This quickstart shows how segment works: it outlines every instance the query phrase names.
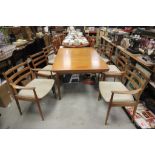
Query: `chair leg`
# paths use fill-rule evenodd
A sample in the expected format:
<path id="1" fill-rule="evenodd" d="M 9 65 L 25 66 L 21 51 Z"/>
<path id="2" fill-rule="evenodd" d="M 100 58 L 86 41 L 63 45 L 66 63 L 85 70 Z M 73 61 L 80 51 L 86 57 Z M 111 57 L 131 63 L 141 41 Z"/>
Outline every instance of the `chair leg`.
<path id="1" fill-rule="evenodd" d="M 40 115 L 42 119 L 43 121 L 44 119 L 44 117 L 41 109 L 39 100 L 36 100 L 36 101 Z"/>
<path id="2" fill-rule="evenodd" d="M 60 75 L 56 74 L 56 83 L 58 91 L 58 96 L 60 101 L 61 100 L 61 96 L 60 87 L 60 81 L 59 76 Z"/>
<path id="3" fill-rule="evenodd" d="M 132 118 L 132 123 L 134 121 L 134 117 L 137 109 L 137 105 L 135 106 L 134 107 Z"/>
<path id="4" fill-rule="evenodd" d="M 53 93 L 55 97 L 56 99 L 57 97 L 56 90 L 55 85 L 55 83 L 52 89 Z"/>
<path id="5" fill-rule="evenodd" d="M 106 77 L 107 76 L 103 74 L 102 77 L 102 81 L 105 81 Z"/>
<path id="6" fill-rule="evenodd" d="M 20 105 L 18 99 L 15 97 L 14 97 L 19 111 L 20 115 L 22 115 L 22 113 Z"/>
<path id="7" fill-rule="evenodd" d="M 100 90 L 98 96 L 98 101 L 101 99 L 101 95 Z"/>
<path id="8" fill-rule="evenodd" d="M 107 123 L 109 115 L 111 109 L 111 105 L 109 103 L 109 105 L 106 117 L 105 124 L 106 126 L 107 124 Z"/>
<path id="9" fill-rule="evenodd" d="M 114 77 L 114 83 L 116 81 L 116 77 Z"/>

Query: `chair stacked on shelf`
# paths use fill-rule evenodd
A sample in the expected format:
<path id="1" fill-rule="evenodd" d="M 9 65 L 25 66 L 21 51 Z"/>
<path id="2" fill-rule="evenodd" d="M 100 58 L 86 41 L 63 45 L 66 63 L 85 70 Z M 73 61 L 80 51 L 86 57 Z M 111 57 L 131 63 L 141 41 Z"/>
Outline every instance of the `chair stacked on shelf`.
<path id="1" fill-rule="evenodd" d="M 55 80 L 51 78 L 52 79 L 48 79 L 44 78 L 40 79 L 36 78 L 36 72 L 32 72 L 34 71 L 32 70 L 27 62 L 24 62 L 10 69 L 4 73 L 3 74 L 6 80 L 12 91 L 13 96 L 15 100 L 19 111 L 22 116 L 21 106 L 20 108 L 19 100 L 30 101 L 34 102 L 37 106 L 39 111 L 40 117 L 41 115 L 42 120 L 44 120 L 44 118 L 42 110 L 40 104 L 40 100 L 46 96 L 50 91 L 51 89 L 55 89 Z M 55 94 L 55 91 L 54 92 Z"/>
<path id="2" fill-rule="evenodd" d="M 105 121 L 105 124 L 107 124 L 107 122 L 111 108 L 114 107 L 124 107 L 129 106 L 133 107 L 133 111 L 132 120 L 134 120 L 134 118 L 138 103 L 140 102 L 140 97 L 147 84 L 149 80 L 147 76 L 140 70 L 135 66 L 130 65 L 126 68 L 125 73 L 126 74 L 123 74 L 122 82 L 101 81 L 99 83 L 99 99 L 102 97 L 107 104 L 108 102 L 108 109 Z"/>

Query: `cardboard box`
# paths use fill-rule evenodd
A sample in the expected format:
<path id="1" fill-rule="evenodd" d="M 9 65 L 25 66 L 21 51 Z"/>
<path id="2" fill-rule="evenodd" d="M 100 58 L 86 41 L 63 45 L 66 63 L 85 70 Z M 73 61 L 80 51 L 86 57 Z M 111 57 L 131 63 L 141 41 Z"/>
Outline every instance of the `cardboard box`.
<path id="1" fill-rule="evenodd" d="M 5 82 L 1 84 L 0 85 L 0 107 L 7 107 L 8 105 L 11 101 L 9 87 L 7 83 Z"/>

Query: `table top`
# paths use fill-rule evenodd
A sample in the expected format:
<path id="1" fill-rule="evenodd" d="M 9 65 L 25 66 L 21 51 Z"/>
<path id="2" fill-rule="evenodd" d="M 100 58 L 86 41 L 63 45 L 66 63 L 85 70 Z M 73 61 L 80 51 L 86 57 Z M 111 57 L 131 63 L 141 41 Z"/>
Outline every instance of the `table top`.
<path id="1" fill-rule="evenodd" d="M 60 48 L 56 57 L 55 62 L 53 65 L 53 71 L 59 73 L 96 73 L 101 72 L 108 71 L 108 66 L 101 58 L 97 52 L 94 48 L 87 47 L 85 48 Z"/>

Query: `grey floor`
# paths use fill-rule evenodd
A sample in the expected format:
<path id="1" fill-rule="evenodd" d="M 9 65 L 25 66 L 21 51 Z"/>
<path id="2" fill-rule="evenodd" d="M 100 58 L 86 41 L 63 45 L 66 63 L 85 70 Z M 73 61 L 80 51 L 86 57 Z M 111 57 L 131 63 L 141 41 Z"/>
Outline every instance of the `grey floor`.
<path id="1" fill-rule="evenodd" d="M 27 128 L 32 129 L 44 128 L 53 129 L 51 128 L 60 129 L 100 129 L 104 128 L 115 129 L 121 128 L 126 129 L 136 128 L 135 127 L 130 120 L 122 108 L 116 107 L 118 108 L 112 108 L 109 118 L 108 125 L 105 127 L 104 123 L 107 110 L 107 104 L 102 100 L 98 101 L 98 90 L 92 85 L 87 85 L 80 83 L 74 83 L 72 84 L 65 84 L 61 87 L 62 99 L 60 100 L 56 100 L 51 91 L 41 102 L 41 106 L 45 117 L 45 121 L 41 121 L 40 115 L 38 113 L 36 106 L 30 102 L 20 101 L 23 114 L 24 115 L 20 116 L 14 101 L 6 108 L 0 108 L 0 112 L 2 115 L 0 118 L 0 128 L 27 129 Z"/>

